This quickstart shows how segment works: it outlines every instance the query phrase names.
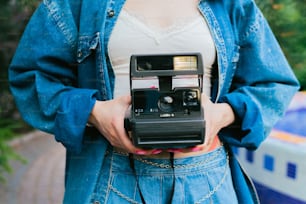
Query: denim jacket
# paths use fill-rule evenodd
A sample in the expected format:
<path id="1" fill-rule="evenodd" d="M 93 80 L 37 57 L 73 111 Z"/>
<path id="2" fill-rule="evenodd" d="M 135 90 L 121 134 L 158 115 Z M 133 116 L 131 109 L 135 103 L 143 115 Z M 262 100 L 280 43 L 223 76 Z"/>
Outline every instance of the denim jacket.
<path id="1" fill-rule="evenodd" d="M 86 126 L 89 115 L 96 100 L 111 100 L 114 87 L 114 76 L 107 50 L 108 42 L 113 28 L 125 0 L 44 0 L 33 15 L 22 37 L 9 69 L 9 79 L 12 92 L 24 120 L 36 128 L 54 134 L 56 140 L 62 143 L 67 148 L 65 185 L 66 187 L 64 203 L 90 203 L 95 199 L 93 194 L 99 174 L 109 175 L 101 168 L 108 143 L 95 129 Z M 283 114 L 292 97 L 298 89 L 299 85 L 264 17 L 252 0 L 201 0 L 198 7 L 209 26 L 217 51 L 217 61 L 216 72 L 212 81 L 212 98 L 214 102 L 224 102 L 229 103 L 235 112 L 236 120 L 235 124 L 227 128 L 222 129 L 219 135 L 222 142 L 230 147 L 244 147 L 250 149 L 256 149 L 267 136 L 275 123 Z M 258 202 L 251 184 L 244 174 L 233 155 L 230 160 L 234 184 L 240 203 L 254 203 Z"/>

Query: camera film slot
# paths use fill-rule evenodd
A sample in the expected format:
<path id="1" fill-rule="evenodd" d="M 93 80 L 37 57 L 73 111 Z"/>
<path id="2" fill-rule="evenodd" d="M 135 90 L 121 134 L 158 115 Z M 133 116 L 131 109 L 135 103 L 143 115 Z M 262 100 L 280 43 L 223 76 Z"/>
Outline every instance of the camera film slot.
<path id="1" fill-rule="evenodd" d="M 137 146 L 152 148 L 152 147 L 159 148 L 184 147 L 192 146 L 195 144 L 200 144 L 204 142 L 204 138 L 202 136 L 205 130 L 203 127 L 204 124 L 202 118 L 197 118 L 199 119 L 195 119 L 188 121 L 183 120 L 185 119 L 179 120 L 153 120 L 147 121 L 145 119 L 142 123 L 138 123 L 135 128 L 138 130 L 137 133 L 133 139 L 135 139 L 134 143 L 139 145 Z"/>

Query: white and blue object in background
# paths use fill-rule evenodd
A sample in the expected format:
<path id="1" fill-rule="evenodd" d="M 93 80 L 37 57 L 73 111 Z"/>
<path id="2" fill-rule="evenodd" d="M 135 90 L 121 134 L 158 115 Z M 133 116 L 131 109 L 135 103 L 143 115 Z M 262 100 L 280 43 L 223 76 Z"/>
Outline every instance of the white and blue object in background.
<path id="1" fill-rule="evenodd" d="M 252 179 L 256 187 L 262 204 L 306 204 L 306 92 L 299 92 L 294 97 L 285 115 L 275 126 L 273 130 L 265 142 L 255 151 L 250 151 L 239 148 L 235 152 L 239 160 Z"/>

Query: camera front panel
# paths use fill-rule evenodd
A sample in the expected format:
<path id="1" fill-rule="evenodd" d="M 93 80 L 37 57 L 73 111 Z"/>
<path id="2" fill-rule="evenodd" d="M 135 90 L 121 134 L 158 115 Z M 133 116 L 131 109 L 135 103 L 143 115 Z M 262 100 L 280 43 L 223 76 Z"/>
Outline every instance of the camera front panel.
<path id="1" fill-rule="evenodd" d="M 201 114 L 201 102 L 200 97 L 201 97 L 199 88 L 193 88 L 177 88 L 172 91 L 162 92 L 157 89 L 141 89 L 132 91 L 132 113 L 135 118 L 165 118 L 178 117 L 176 118 L 185 117 L 193 117 Z"/>

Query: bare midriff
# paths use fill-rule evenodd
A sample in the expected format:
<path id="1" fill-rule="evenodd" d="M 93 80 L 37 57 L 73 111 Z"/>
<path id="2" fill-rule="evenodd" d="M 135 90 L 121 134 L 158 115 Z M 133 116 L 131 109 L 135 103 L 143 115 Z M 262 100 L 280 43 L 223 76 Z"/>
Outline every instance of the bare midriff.
<path id="1" fill-rule="evenodd" d="M 196 156 L 204 154 L 212 151 L 216 149 L 222 145 L 217 135 L 214 139 L 212 144 L 198 151 L 190 152 L 187 153 L 183 152 L 177 152 L 179 151 L 174 152 L 174 158 L 182 158 Z M 159 158 L 169 158 L 170 156 L 169 152 L 168 151 L 164 151 L 159 154 L 153 155 L 147 155 L 144 157 Z"/>

